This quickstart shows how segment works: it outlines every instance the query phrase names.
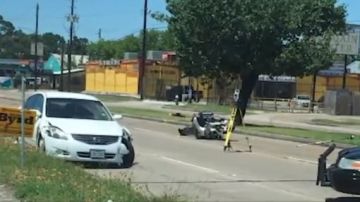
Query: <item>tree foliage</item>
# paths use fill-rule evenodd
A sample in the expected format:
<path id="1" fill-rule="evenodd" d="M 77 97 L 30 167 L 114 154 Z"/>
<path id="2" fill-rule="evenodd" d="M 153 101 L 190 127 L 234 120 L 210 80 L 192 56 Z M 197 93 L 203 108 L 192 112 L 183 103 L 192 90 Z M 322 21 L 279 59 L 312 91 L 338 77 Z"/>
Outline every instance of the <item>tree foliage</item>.
<path id="1" fill-rule="evenodd" d="M 160 16 L 161 19 L 168 21 L 170 30 L 175 37 L 177 50 L 181 65 L 186 73 L 194 76 L 205 75 L 218 80 L 225 80 L 235 75 L 240 75 L 242 80 L 242 86 L 239 103 L 244 115 L 248 99 L 256 83 L 259 74 L 280 75 L 284 74 L 296 76 L 314 72 L 314 69 L 324 68 L 331 60 L 331 52 L 325 39 L 328 34 L 345 31 L 345 18 L 346 12 L 344 6 L 336 4 L 336 0 L 213 0 L 167 0 L 167 9 L 170 14 L 169 16 Z"/>
<path id="2" fill-rule="evenodd" d="M 104 59 L 123 58 L 125 52 L 141 52 L 142 34 L 138 35 L 128 35 L 121 39 L 117 40 L 101 40 L 97 42 L 90 44 L 88 48 L 91 57 L 95 59 Z M 171 33 L 167 31 L 149 30 L 147 33 L 147 50 L 173 50 L 175 45 L 174 44 L 174 38 Z"/>
<path id="3" fill-rule="evenodd" d="M 15 29 L 14 25 L 10 21 L 6 21 L 0 14 L 0 58 L 18 58 L 29 59 L 33 57 L 30 54 L 30 50 L 31 42 L 34 41 L 34 34 L 26 34 L 21 30 Z M 38 40 L 44 44 L 44 58 L 45 60 L 49 57 L 50 53 L 60 53 L 61 44 L 66 42 L 65 41 L 64 37 L 58 34 L 48 32 L 38 36 Z M 87 54 L 88 39 L 75 36 L 73 40 L 73 54 Z"/>
<path id="4" fill-rule="evenodd" d="M 336 6 L 336 0 L 230 0 L 214 1 L 200 0 L 196 1 L 186 0 L 167 0 L 170 15 L 168 19 L 170 29 L 174 34 L 178 42 L 178 51 L 183 65 L 188 71 L 192 71 L 196 65 L 196 72 L 189 72 L 196 74 L 201 72 L 215 77 L 219 72 L 246 74 L 250 71 L 268 74 L 277 74 L 300 75 L 306 72 L 308 67 L 304 64 L 304 53 L 310 49 L 300 49 L 306 47 L 313 42 L 313 37 L 322 37 L 325 33 L 342 31 L 345 27 L 345 11 L 343 6 Z"/>

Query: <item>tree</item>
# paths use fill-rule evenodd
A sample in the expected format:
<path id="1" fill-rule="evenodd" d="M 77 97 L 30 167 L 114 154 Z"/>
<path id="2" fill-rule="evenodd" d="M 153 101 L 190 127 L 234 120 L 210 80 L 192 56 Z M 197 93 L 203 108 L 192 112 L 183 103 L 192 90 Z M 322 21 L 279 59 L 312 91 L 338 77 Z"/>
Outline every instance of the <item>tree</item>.
<path id="1" fill-rule="evenodd" d="M 30 54 L 30 47 L 32 39 L 35 36 L 32 34 L 26 34 L 21 30 L 17 30 L 11 22 L 7 21 L 0 15 L 0 58 L 22 58 L 27 59 L 32 58 Z M 65 43 L 65 39 L 60 35 L 48 32 L 41 35 L 39 35 L 39 41 L 44 44 L 44 58 L 46 61 L 51 53 L 58 53 L 62 43 Z M 88 38 L 74 37 L 73 54 L 80 54 L 84 55 L 87 54 Z"/>
<path id="2" fill-rule="evenodd" d="M 73 39 L 73 44 L 72 49 L 73 47 L 72 53 L 75 54 L 82 55 L 86 55 L 87 53 L 87 47 L 89 43 L 89 40 L 86 38 L 79 37 L 75 36 Z"/>
<path id="3" fill-rule="evenodd" d="M 98 59 L 107 60 L 115 58 L 117 58 L 117 50 L 116 46 L 118 46 L 117 42 L 113 40 L 109 40 L 105 41 L 106 40 L 101 40 L 95 43 L 90 43 L 88 46 L 88 52 L 90 56 L 91 59 Z"/>
<path id="4" fill-rule="evenodd" d="M 65 43 L 65 39 L 61 36 L 60 35 L 48 32 L 42 35 L 40 40 L 41 40 L 44 45 L 44 58 L 47 59 L 51 53 L 59 53 L 59 49 L 61 46 L 61 44 Z"/>
<path id="5" fill-rule="evenodd" d="M 3 58 L 25 58 L 29 56 L 30 52 L 30 37 L 22 32 L 21 30 L 15 30 L 14 26 L 11 22 L 7 21 L 0 15 L 0 57 Z"/>
<path id="6" fill-rule="evenodd" d="M 13 34 L 13 33 L 15 30 L 15 28 L 11 22 L 7 21 L 3 18 L 4 17 L 0 15 L 0 36 L 9 35 Z"/>
<path id="7" fill-rule="evenodd" d="M 248 100 L 256 83 L 259 74 L 299 76 L 312 71 L 313 66 L 306 61 L 311 54 L 322 55 L 321 51 L 329 52 L 329 47 L 325 50 L 313 48 L 312 44 L 315 38 L 323 37 L 327 32 L 336 32 L 345 30 L 345 17 L 346 11 L 342 5 L 336 5 L 336 0 L 225 0 L 219 1 L 199 0 L 195 1 L 189 0 L 167 0 L 167 9 L 171 15 L 163 17 L 169 24 L 169 29 L 175 37 L 181 66 L 188 75 L 196 75 L 203 74 L 211 78 L 222 80 L 226 78 L 235 78 L 239 75 L 242 81 L 242 85 L 239 100 L 237 104 L 241 109 L 243 115 L 245 115 Z M 242 120 L 238 114 L 237 123 L 240 124 Z"/>
<path id="8" fill-rule="evenodd" d="M 101 40 L 95 43 L 89 44 L 88 49 L 91 58 L 98 59 L 106 59 L 119 58 L 123 58 L 125 52 L 137 52 L 137 53 L 141 51 L 141 46 L 142 34 L 138 35 L 128 35 L 121 39 L 117 40 Z M 152 30 L 150 29 L 147 36 L 147 50 L 174 50 L 175 45 L 175 41 L 171 32 L 165 31 Z"/>

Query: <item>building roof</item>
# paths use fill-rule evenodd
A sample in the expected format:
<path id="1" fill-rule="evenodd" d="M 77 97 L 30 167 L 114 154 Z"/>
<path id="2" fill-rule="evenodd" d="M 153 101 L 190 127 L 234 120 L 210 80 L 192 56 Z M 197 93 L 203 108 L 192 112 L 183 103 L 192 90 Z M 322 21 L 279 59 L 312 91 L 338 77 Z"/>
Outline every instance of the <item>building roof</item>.
<path id="1" fill-rule="evenodd" d="M 89 56 L 85 55 L 72 55 L 71 58 L 73 63 L 77 66 L 81 65 L 82 64 L 86 64 L 89 60 Z M 61 60 L 61 56 L 60 54 L 52 53 L 51 56 L 52 56 L 58 60 L 59 61 Z M 68 60 L 68 55 L 64 55 L 64 64 L 66 64 Z"/>
<path id="2" fill-rule="evenodd" d="M 71 73 L 84 72 L 85 70 L 81 68 L 76 68 L 78 69 L 71 69 L 70 71 Z M 61 73 L 61 71 L 53 71 L 52 74 L 55 75 L 60 75 Z M 68 70 L 66 68 L 63 72 L 63 74 L 68 74 Z"/>
<path id="3" fill-rule="evenodd" d="M 336 62 L 328 69 L 319 71 L 319 76 L 342 76 L 344 72 L 344 63 L 342 62 L 343 63 Z M 347 65 L 347 73 L 352 74 L 360 74 L 360 61 L 355 61 Z"/>
<path id="4" fill-rule="evenodd" d="M 348 73 L 355 74 L 360 74 L 360 61 L 354 61 L 354 62 L 350 64 L 347 66 L 348 72 Z"/>
<path id="5" fill-rule="evenodd" d="M 30 64 L 30 60 L 16 59 L 1 59 L 0 57 L 0 64 L 3 65 L 28 65 Z"/>

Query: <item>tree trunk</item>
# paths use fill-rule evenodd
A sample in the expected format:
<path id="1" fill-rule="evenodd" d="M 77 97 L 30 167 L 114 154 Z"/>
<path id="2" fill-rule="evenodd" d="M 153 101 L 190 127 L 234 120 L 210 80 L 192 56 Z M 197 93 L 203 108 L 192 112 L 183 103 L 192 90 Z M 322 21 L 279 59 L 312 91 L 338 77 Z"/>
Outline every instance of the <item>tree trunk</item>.
<path id="1" fill-rule="evenodd" d="M 248 101 L 256 84 L 258 79 L 258 75 L 257 73 L 252 71 L 248 74 L 244 75 L 241 77 L 242 81 L 242 84 L 240 92 L 239 99 L 237 103 L 237 105 L 241 111 L 241 115 L 239 111 L 237 112 L 235 120 L 235 125 L 240 125 L 243 123 L 243 119 L 246 113 L 246 109 L 248 104 Z"/>
<path id="2" fill-rule="evenodd" d="M 218 96 L 217 103 L 219 105 L 223 105 L 225 102 L 226 97 L 225 88 L 227 81 L 225 78 L 219 77 L 221 78 L 217 78 L 215 84 L 216 82 L 216 88 Z"/>

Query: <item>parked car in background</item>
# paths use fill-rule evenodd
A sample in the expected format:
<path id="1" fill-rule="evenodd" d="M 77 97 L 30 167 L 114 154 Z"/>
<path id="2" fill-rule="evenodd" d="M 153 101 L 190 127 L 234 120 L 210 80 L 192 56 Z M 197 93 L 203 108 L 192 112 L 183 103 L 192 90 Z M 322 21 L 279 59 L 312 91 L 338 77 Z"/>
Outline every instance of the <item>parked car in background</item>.
<path id="1" fill-rule="evenodd" d="M 53 91 L 45 92 L 38 91 L 29 97 L 25 103 L 25 108 L 37 111 L 37 120 L 34 127 L 33 139 L 39 149 L 49 155 L 59 158 L 71 161 L 88 162 L 95 162 L 114 163 L 123 167 L 131 167 L 134 161 L 135 152 L 132 143 L 132 138 L 128 129 L 118 123 L 116 119 L 122 116 L 112 115 L 102 102 L 92 96 L 76 93 L 69 93 Z"/>
<path id="2" fill-rule="evenodd" d="M 296 95 L 296 98 L 295 96 L 294 100 L 298 106 L 305 107 L 309 107 L 309 106 L 311 102 L 310 96 L 306 95 Z"/>

